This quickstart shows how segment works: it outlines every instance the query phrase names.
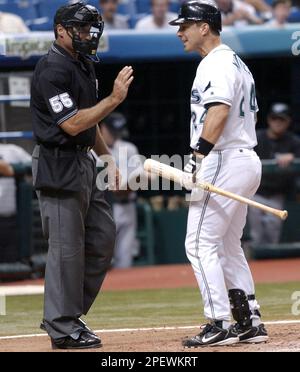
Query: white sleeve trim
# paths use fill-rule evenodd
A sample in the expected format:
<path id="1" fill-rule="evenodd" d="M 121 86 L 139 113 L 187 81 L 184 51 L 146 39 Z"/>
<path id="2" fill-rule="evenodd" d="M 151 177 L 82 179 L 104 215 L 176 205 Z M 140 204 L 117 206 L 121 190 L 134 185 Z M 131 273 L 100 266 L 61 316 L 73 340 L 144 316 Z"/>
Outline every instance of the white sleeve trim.
<path id="1" fill-rule="evenodd" d="M 64 117 L 60 119 L 57 123 L 57 125 L 60 125 L 65 121 L 76 114 L 78 111 L 78 109 L 75 109 Z"/>
<path id="2" fill-rule="evenodd" d="M 232 101 L 223 97 L 213 96 L 215 97 L 212 97 L 203 101 L 203 104 L 204 106 L 210 103 L 218 102 L 223 103 L 227 105 L 232 106 Z"/>

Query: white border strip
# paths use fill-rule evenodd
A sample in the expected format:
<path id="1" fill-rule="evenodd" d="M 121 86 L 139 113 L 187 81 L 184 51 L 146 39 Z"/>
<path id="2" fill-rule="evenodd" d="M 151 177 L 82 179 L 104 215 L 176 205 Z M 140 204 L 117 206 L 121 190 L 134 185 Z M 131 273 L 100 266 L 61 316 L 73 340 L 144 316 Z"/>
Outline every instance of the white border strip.
<path id="1" fill-rule="evenodd" d="M 153 331 L 176 330 L 192 329 L 199 328 L 199 325 L 195 326 L 196 325 L 192 326 L 165 327 L 147 328 L 134 328 L 112 329 L 106 329 L 96 330 L 93 332 L 98 333 L 107 333 L 130 332 Z M 0 337 L 0 340 L 4 340 L 15 339 L 23 338 L 44 337 L 48 335 L 44 334 L 27 334 L 29 335 L 24 335 L 8 336 Z M 290 324 L 300 324 L 300 320 L 283 320 L 281 321 L 276 321 L 264 322 L 264 324 L 269 325 L 274 325 L 283 324 L 281 325 Z"/>
<path id="2" fill-rule="evenodd" d="M 44 292 L 44 285 L 25 285 L 21 286 L 1 286 L 0 289 L 0 296 L 9 296 L 26 295 L 30 295 L 43 294 Z"/>

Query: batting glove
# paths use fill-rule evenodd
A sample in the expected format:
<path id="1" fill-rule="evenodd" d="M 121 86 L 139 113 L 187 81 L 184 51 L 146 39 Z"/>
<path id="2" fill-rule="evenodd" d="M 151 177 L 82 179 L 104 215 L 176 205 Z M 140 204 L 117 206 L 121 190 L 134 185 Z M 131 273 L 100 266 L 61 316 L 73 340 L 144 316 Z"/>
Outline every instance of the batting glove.
<path id="1" fill-rule="evenodd" d="M 193 174 L 198 173 L 201 167 L 202 158 L 193 154 L 190 154 L 188 163 L 186 164 L 184 168 L 184 172 Z"/>
<path id="2" fill-rule="evenodd" d="M 201 165 L 203 157 L 194 155 L 195 154 L 190 154 L 188 162 L 184 168 L 182 184 L 187 190 L 191 190 L 195 187 L 195 183 L 197 179 L 197 175 L 201 169 Z"/>

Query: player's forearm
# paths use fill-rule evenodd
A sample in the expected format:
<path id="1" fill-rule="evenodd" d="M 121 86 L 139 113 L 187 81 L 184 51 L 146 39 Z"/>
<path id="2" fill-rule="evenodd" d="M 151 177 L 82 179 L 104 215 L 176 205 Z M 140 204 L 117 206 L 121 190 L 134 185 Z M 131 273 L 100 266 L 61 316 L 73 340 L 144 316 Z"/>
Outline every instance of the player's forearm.
<path id="1" fill-rule="evenodd" d="M 207 141 L 213 144 L 216 144 L 224 129 L 229 114 L 230 106 L 223 104 L 218 104 L 220 105 L 213 106 L 208 109 L 207 115 L 205 121 L 203 130 L 201 136 L 203 138 Z"/>
<path id="2" fill-rule="evenodd" d="M 112 94 L 105 98 L 93 107 L 79 110 L 75 115 L 61 124 L 61 128 L 67 133 L 72 136 L 75 136 L 82 132 L 95 126 L 98 122 L 102 120 L 116 108 L 121 102 Z"/>

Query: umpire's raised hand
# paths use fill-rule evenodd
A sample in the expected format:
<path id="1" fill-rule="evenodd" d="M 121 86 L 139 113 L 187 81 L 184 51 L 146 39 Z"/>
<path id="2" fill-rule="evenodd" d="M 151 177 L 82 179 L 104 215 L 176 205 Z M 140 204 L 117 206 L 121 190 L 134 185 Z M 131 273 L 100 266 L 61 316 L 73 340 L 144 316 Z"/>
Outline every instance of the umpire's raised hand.
<path id="1" fill-rule="evenodd" d="M 133 74 L 133 70 L 132 66 L 125 66 L 119 73 L 117 77 L 114 82 L 113 90 L 111 96 L 119 103 L 123 102 L 127 95 L 128 91 L 128 89 L 134 78 L 132 74 Z"/>

